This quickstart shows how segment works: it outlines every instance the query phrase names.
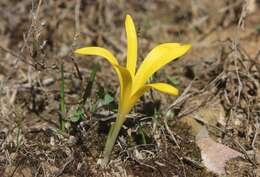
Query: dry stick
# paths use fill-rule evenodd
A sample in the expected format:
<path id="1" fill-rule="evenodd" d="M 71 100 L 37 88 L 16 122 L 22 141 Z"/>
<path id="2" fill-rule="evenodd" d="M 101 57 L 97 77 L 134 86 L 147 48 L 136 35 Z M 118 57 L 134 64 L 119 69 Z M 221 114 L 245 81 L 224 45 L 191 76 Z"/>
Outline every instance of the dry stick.
<path id="1" fill-rule="evenodd" d="M 259 127 L 260 129 L 259 122 L 259 121 L 256 117 L 255 119 L 256 123 L 255 128 L 255 132 L 251 145 L 253 149 L 256 149 L 255 145 L 254 147 L 255 143 L 255 142 L 259 133 Z"/>
<path id="2" fill-rule="evenodd" d="M 80 82 L 81 91 L 83 91 L 83 78 L 79 68 L 76 62 L 74 57 L 70 56 L 69 55 L 69 60 L 70 58 L 73 63 L 77 73 L 78 79 L 79 77 L 81 84 Z"/>
<path id="3" fill-rule="evenodd" d="M 253 66 L 255 66 L 260 76 L 260 64 L 257 63 L 257 61 L 260 56 L 260 51 L 258 51 L 258 52 L 254 58 L 250 57 L 246 50 L 242 47 L 240 47 L 240 49 L 247 57 L 247 59 L 248 57 L 253 64 L 249 67 L 249 70 L 251 70 Z"/>
<path id="4" fill-rule="evenodd" d="M 16 53 L 11 50 L 0 45 L 0 49 L 7 53 L 8 53 L 13 56 L 17 59 L 14 64 L 13 68 L 7 73 L 5 78 L 0 83 L 0 92 L 2 92 L 3 86 L 6 85 L 7 82 L 11 77 L 17 70 L 17 69 L 18 60 L 21 60 L 26 63 L 25 59 L 22 55 L 21 53 L 20 55 Z"/>
<path id="5" fill-rule="evenodd" d="M 18 165 L 16 165 L 10 176 L 11 177 L 13 177 L 17 171 L 20 166 L 22 165 L 21 162 L 23 159 L 19 161 Z"/>
<path id="6" fill-rule="evenodd" d="M 154 170 L 156 170 L 156 167 L 154 167 L 145 163 L 142 162 L 137 159 L 138 158 L 132 157 L 132 159 L 140 165 L 150 168 Z"/>
<path id="7" fill-rule="evenodd" d="M 167 115 L 169 113 L 171 108 L 175 106 L 175 105 L 179 103 L 185 99 L 186 99 L 188 94 L 186 93 L 190 90 L 192 83 L 193 82 L 191 82 L 181 95 L 181 96 L 177 98 L 175 102 L 168 107 L 167 110 L 166 114 L 164 115 Z M 170 135 L 172 139 L 179 149 L 180 149 L 180 147 L 173 133 L 170 129 L 168 125 L 167 119 L 166 116 L 164 116 L 164 124 L 167 131 Z"/>
<path id="8" fill-rule="evenodd" d="M 80 32 L 80 8 L 81 0 L 77 0 L 76 2 L 75 11 L 75 24 L 76 34 L 79 34 Z"/>
<path id="9" fill-rule="evenodd" d="M 172 139 L 178 148 L 180 149 L 180 147 L 173 133 L 170 129 L 167 122 L 167 118 L 164 118 L 164 124 L 167 131 L 170 135 Z"/>
<path id="10" fill-rule="evenodd" d="M 74 159 L 73 155 L 71 155 L 67 160 L 66 158 L 66 163 L 63 165 L 61 169 L 53 173 L 55 174 L 52 176 L 57 177 L 61 176 L 65 169 Z"/>
<path id="11" fill-rule="evenodd" d="M 175 106 L 177 104 L 181 102 L 192 95 L 193 94 L 187 94 L 187 93 L 190 89 L 192 85 L 192 81 L 187 88 L 186 88 L 182 94 L 174 103 L 169 106 L 167 110 L 168 110 L 165 115 L 169 112 L 171 108 Z M 179 148 L 181 147 L 179 146 L 175 137 L 173 133 L 170 129 L 167 123 L 167 121 L 165 118 L 164 121 L 165 127 L 167 131 L 170 135 L 173 140 L 177 146 Z M 208 88 L 218 80 L 221 75 L 222 77 L 223 72 L 221 73 L 208 85 L 200 91 L 200 93 L 205 91 L 207 87 Z M 201 105 L 191 111 L 189 111 L 186 115 L 191 113 L 192 112 L 196 110 L 204 104 L 201 104 Z M 210 99 L 212 98 L 210 97 L 206 102 Z M 182 114 L 182 116 L 184 115 L 186 114 Z"/>
<path id="12" fill-rule="evenodd" d="M 188 94 L 188 91 L 191 89 L 192 85 L 193 82 L 190 82 L 190 84 L 188 86 L 180 96 L 168 107 L 166 112 L 165 115 L 167 115 L 172 108 L 178 104 L 184 101 L 188 98 L 195 95 L 202 93 L 203 93 L 212 86 L 219 80 L 220 80 L 220 78 L 224 76 L 224 72 L 221 72 L 218 76 L 207 85 L 203 88 L 197 92 L 196 93 L 192 93 Z M 194 111 L 195 110 L 191 111 L 190 111 L 187 113 L 179 115 L 179 117 L 181 117 L 190 113 Z"/>
<path id="13" fill-rule="evenodd" d="M 138 148 L 141 147 L 153 147 L 156 145 L 152 144 L 139 144 L 141 145 L 136 145 L 132 147 L 126 148 L 119 153 L 119 156 L 122 156 L 123 153 L 127 153 L 128 157 L 126 158 L 131 158 L 131 155 L 130 157 L 129 152 L 133 151 L 133 150 Z M 145 151 L 148 152 L 150 154 L 152 154 L 154 158 L 154 155 L 154 154 L 156 154 L 150 151 Z M 156 153 L 157 152 L 160 150 L 156 149 Z M 119 144 L 121 148 L 123 147 Z"/>
<path id="14" fill-rule="evenodd" d="M 21 51 L 22 53 L 27 45 L 28 41 L 30 37 L 33 32 L 33 30 L 37 22 L 38 17 L 41 5 L 42 5 L 42 0 L 39 0 L 38 7 L 37 5 L 36 13 L 32 13 L 32 21 L 27 34 L 28 35 L 24 36 L 24 43 L 21 49 Z M 33 2 L 35 1 L 32 1 L 32 9 L 33 7 Z"/>
<path id="15" fill-rule="evenodd" d="M 26 58 L 20 53 L 19 54 L 15 52 L 8 48 L 4 47 L 0 45 L 0 49 L 5 52 L 8 53 L 14 57 L 21 60 L 22 61 L 27 64 L 32 65 L 31 63 L 26 62 Z M 16 60 L 15 65 L 17 62 Z"/>
<path id="16" fill-rule="evenodd" d="M 239 93 L 237 101 L 235 108 L 236 111 L 236 107 L 237 108 L 240 96 L 240 92 L 242 89 L 242 83 L 239 76 L 238 71 L 236 60 L 240 57 L 238 57 L 239 54 L 238 47 L 237 47 L 239 43 L 239 35 L 240 29 L 244 30 L 245 20 L 245 16 L 246 18 L 247 12 L 248 0 L 245 0 L 245 4 L 243 6 L 241 14 L 237 27 L 236 33 L 237 33 L 236 37 L 233 41 L 234 52 L 236 53 L 235 63 L 236 67 L 236 70 L 237 78 L 239 82 Z M 249 161 L 256 167 L 258 166 L 251 160 L 243 146 L 238 142 L 234 140 L 235 144 L 239 146 Z"/>
<path id="17" fill-rule="evenodd" d="M 255 142 L 257 138 L 259 131 L 259 124 L 257 121 L 257 124 L 255 128 L 256 129 L 255 132 L 254 137 L 252 141 L 251 145 L 253 149 L 256 149 L 255 144 Z"/>
<path id="18" fill-rule="evenodd" d="M 38 177 L 39 173 L 40 173 L 40 169 L 44 170 L 43 169 L 41 162 L 38 167 L 34 176 L 37 177 Z M 44 174 L 44 176 L 45 176 L 45 175 Z"/>
<path id="19" fill-rule="evenodd" d="M 236 145 L 240 147 L 241 150 L 244 154 L 248 161 L 252 163 L 256 168 L 258 167 L 256 163 L 250 158 L 247 152 L 243 146 L 237 141 L 233 139 L 232 140 Z"/>
<path id="20" fill-rule="evenodd" d="M 260 68 L 257 63 L 257 60 L 260 55 L 260 51 L 258 51 L 258 52 L 254 58 L 251 58 L 247 52 L 244 48 L 241 48 L 241 49 L 243 52 L 247 57 L 247 59 L 248 57 L 253 64 L 252 65 L 252 66 L 251 65 L 249 69 L 250 71 L 253 66 L 255 66 L 259 74 L 260 74 Z M 252 148 L 252 149 L 256 149 L 255 144 L 257 138 L 259 133 L 259 123 L 257 118 L 255 118 L 256 125 L 255 126 L 255 131 L 253 139 L 251 144 Z M 251 76 L 251 73 L 250 76 L 248 76 L 255 84 L 256 85 L 259 87 L 259 83 Z"/>
<path id="21" fill-rule="evenodd" d="M 33 16 L 33 20 L 32 21 L 26 37 L 24 37 L 24 43 L 19 54 L 9 49 L 2 46 L 0 46 L 0 49 L 4 51 L 5 52 L 10 54 L 16 58 L 16 60 L 14 64 L 14 68 L 7 74 L 7 76 L 4 81 L 1 82 L 0 87 L 0 92 L 2 89 L 2 85 L 6 85 L 5 84 L 9 79 L 16 71 L 17 70 L 16 66 L 17 66 L 19 60 L 25 63 L 31 65 L 29 66 L 33 66 L 33 64 L 29 62 L 26 61 L 26 57 L 23 56 L 22 53 L 27 44 L 28 40 L 31 35 L 34 24 L 38 16 L 40 7 L 42 3 L 42 0 L 39 0 L 39 1 L 35 16 Z"/>
<path id="22" fill-rule="evenodd" d="M 170 105 L 167 109 L 167 111 L 165 115 L 166 115 L 170 112 L 171 108 L 175 106 L 177 104 L 186 99 L 189 94 L 187 94 L 191 87 L 192 83 L 191 81 L 190 84 L 188 86 L 181 95 L 181 96 L 176 99 L 174 103 Z M 167 131 L 170 135 L 172 139 L 178 148 L 180 149 L 180 146 L 177 141 L 173 133 L 169 127 L 168 124 L 166 116 L 164 116 L 164 125 Z"/>
<path id="23" fill-rule="evenodd" d="M 188 111 L 180 113 L 179 115 L 178 113 L 178 117 L 182 117 L 192 113 L 197 110 L 203 106 L 214 97 L 214 95 L 209 97 L 199 105 L 192 109 L 189 109 Z M 199 94 L 203 93 L 219 80 L 219 78 L 223 76 L 224 74 L 224 72 L 221 72 L 217 77 L 206 86 L 202 89 L 195 93 L 189 95 L 191 98 L 191 96 L 195 96 Z"/>
<path id="24" fill-rule="evenodd" d="M 237 59 L 239 59 L 239 58 L 236 54 L 235 58 L 235 62 L 234 60 L 235 64 L 236 75 L 237 77 L 239 86 L 238 84 L 238 94 L 236 103 L 235 108 L 236 109 L 239 104 L 241 95 L 241 91 L 243 90 L 243 86 L 242 82 L 240 78 L 239 71 L 238 70 Z M 237 49 L 236 48 L 238 47 L 235 46 L 235 52 Z"/>
<path id="25" fill-rule="evenodd" d="M 171 109 L 175 106 L 180 103 L 187 98 L 191 96 L 191 94 L 187 94 L 188 92 L 191 88 L 193 82 L 191 81 L 182 94 L 168 107 L 166 112 L 165 115 L 167 115 Z"/>
<path id="26" fill-rule="evenodd" d="M 187 177 L 186 175 L 185 166 L 184 168 L 183 158 L 178 156 L 180 155 L 177 154 L 177 153 L 173 152 L 173 153 L 178 159 L 181 163 L 182 165 L 184 176 Z"/>
<path id="27" fill-rule="evenodd" d="M 192 159 L 189 157 L 183 157 L 183 161 L 189 164 L 198 169 L 202 169 L 206 167 L 201 163 Z"/>
<path id="28" fill-rule="evenodd" d="M 90 77 L 87 84 L 83 94 L 82 97 L 82 103 L 81 101 L 82 107 L 86 102 L 87 100 L 91 95 L 92 90 L 93 86 L 96 76 L 97 70 L 98 70 L 96 66 L 92 69 L 90 76 Z"/>

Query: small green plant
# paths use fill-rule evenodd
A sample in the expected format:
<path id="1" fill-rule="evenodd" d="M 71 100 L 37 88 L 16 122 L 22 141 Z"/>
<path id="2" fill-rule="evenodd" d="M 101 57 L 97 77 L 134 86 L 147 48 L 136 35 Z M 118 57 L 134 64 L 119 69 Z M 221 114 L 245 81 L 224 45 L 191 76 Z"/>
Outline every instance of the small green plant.
<path id="1" fill-rule="evenodd" d="M 116 121 L 112 126 L 108 135 L 104 151 L 101 165 L 105 166 L 107 164 L 114 145 L 120 130 L 122 126 L 126 119 L 127 114 L 129 113 L 135 104 L 143 94 L 147 91 L 152 88 L 157 90 L 163 92 L 167 93 L 171 95 L 178 95 L 178 89 L 168 84 L 164 83 L 152 83 L 146 84 L 149 78 L 157 71 L 165 65 L 170 62 L 182 56 L 192 47 L 188 44 L 171 43 L 167 43 L 161 44 L 155 47 L 146 57 L 136 72 L 137 56 L 137 47 L 138 45 L 136 32 L 134 23 L 130 15 L 127 15 L 126 18 L 125 23 L 127 39 L 127 44 L 128 48 L 127 53 L 127 60 L 126 67 L 119 65 L 118 61 L 113 54 L 106 49 L 99 47 L 86 47 L 75 50 L 75 54 L 88 55 L 94 55 L 102 57 L 106 59 L 113 67 L 117 73 L 120 84 L 120 91 L 118 113 Z"/>
<path id="2" fill-rule="evenodd" d="M 108 93 L 107 93 L 102 89 L 104 88 L 100 88 L 99 92 L 104 92 L 102 93 L 98 93 L 97 96 L 97 101 L 91 104 L 90 107 L 90 111 L 93 113 L 97 112 L 99 108 L 106 106 L 112 107 L 113 109 L 114 105 L 115 104 L 113 104 L 115 100 L 113 96 L 112 96 Z"/>
<path id="3" fill-rule="evenodd" d="M 144 131 L 143 131 L 142 127 L 139 127 L 138 132 L 141 136 L 142 144 L 147 144 L 147 142 Z"/>
<path id="4" fill-rule="evenodd" d="M 17 129 L 16 138 L 16 151 L 18 151 L 20 146 L 21 140 L 21 122 L 18 122 L 17 124 L 16 131 Z"/>
<path id="5" fill-rule="evenodd" d="M 177 77 L 173 76 L 172 77 L 168 76 L 167 79 L 169 80 L 170 84 L 175 85 L 175 86 L 180 84 L 180 81 Z"/>
<path id="6" fill-rule="evenodd" d="M 69 121 L 75 123 L 80 122 L 85 116 L 83 108 L 81 106 L 77 106 L 79 107 L 76 107 L 76 109 L 72 111 L 71 115 L 69 115 Z"/>
<path id="7" fill-rule="evenodd" d="M 259 32 L 260 32 L 260 24 L 257 24 L 255 27 L 256 31 Z"/>
<path id="8" fill-rule="evenodd" d="M 60 94 L 60 128 L 63 133 L 65 130 L 65 117 L 66 113 L 65 102 L 65 96 L 64 81 L 64 63 L 61 63 L 61 79 Z"/>

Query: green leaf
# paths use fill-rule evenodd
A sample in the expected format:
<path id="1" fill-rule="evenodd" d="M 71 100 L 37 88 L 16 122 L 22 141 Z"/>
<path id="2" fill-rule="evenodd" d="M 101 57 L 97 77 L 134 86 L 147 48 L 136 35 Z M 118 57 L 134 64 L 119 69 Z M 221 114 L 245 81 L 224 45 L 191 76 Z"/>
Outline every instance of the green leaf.
<path id="1" fill-rule="evenodd" d="M 141 127 L 139 129 L 139 134 L 141 135 L 142 143 L 143 144 L 147 144 L 147 143 L 146 139 L 145 134 Z"/>
<path id="2" fill-rule="evenodd" d="M 107 94 L 104 96 L 103 103 L 103 105 L 108 105 L 114 101 L 114 99 L 111 95 Z"/>
<path id="3" fill-rule="evenodd" d="M 260 24 L 257 24 L 255 27 L 256 31 L 260 32 Z"/>
<path id="4" fill-rule="evenodd" d="M 180 83 L 180 79 L 179 81 L 178 77 L 174 76 L 170 77 L 169 75 L 167 78 L 172 85 L 179 85 Z"/>
<path id="5" fill-rule="evenodd" d="M 75 109 L 71 114 L 69 118 L 70 121 L 74 123 L 78 122 L 83 119 L 85 115 L 83 109 L 80 107 L 79 107 Z"/>

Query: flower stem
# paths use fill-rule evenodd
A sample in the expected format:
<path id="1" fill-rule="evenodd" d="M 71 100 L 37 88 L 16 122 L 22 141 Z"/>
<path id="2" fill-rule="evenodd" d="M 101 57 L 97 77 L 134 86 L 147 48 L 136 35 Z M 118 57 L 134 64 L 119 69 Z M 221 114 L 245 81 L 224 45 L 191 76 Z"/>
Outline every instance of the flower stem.
<path id="1" fill-rule="evenodd" d="M 123 115 L 119 113 L 116 120 L 115 124 L 113 124 L 109 132 L 106 142 L 105 148 L 103 152 L 103 158 L 101 162 L 101 166 L 105 167 L 109 161 L 110 156 L 112 151 L 117 138 L 120 130 L 125 119 L 125 115 Z"/>

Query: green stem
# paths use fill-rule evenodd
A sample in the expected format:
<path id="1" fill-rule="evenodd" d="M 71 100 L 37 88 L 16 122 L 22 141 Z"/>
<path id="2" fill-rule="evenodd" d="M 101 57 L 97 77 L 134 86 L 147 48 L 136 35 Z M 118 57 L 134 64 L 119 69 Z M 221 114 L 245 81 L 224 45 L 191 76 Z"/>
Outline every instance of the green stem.
<path id="1" fill-rule="evenodd" d="M 109 161 L 110 156 L 112 151 L 117 138 L 120 130 L 123 124 L 125 119 L 125 115 L 120 114 L 119 113 L 115 123 L 111 128 L 107 138 L 105 148 L 103 152 L 103 158 L 101 164 L 104 168 L 106 166 Z"/>
<path id="2" fill-rule="evenodd" d="M 65 130 L 65 121 L 64 123 L 65 117 L 65 111 L 66 113 L 65 106 L 65 95 L 64 91 L 65 93 L 64 89 L 65 91 L 64 86 L 64 65 L 62 62 L 61 67 L 61 81 L 60 94 L 61 98 L 60 103 L 60 113 L 61 111 L 60 127 L 61 131 L 64 132 Z"/>

